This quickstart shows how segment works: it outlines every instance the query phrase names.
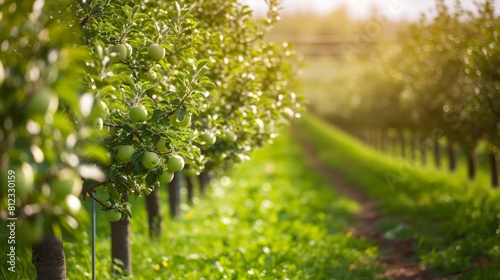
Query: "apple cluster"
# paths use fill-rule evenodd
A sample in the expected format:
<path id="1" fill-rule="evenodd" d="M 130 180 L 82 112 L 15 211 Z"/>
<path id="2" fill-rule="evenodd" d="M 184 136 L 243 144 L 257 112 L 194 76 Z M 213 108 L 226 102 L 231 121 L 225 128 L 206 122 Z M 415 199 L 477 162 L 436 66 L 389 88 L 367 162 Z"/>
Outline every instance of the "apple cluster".
<path id="1" fill-rule="evenodd" d="M 263 42 L 262 36 L 278 18 L 273 7 L 269 21 L 255 21 L 248 7 L 234 0 L 220 7 L 220 17 L 212 13 L 216 1 L 163 1 L 147 2 L 136 5 L 131 1 L 97 1 L 55 3 L 42 8 L 43 13 L 34 12 L 30 19 L 20 19 L 14 10 L 1 7 L 2 21 L 0 39 L 5 47 L 0 55 L 0 88 L 5 99 L 0 107 L 0 116 L 5 123 L 0 133 L 2 139 L 1 176 L 9 169 L 16 171 L 18 182 L 19 215 L 27 217 L 21 223 L 34 232 L 77 232 L 78 221 L 85 219 L 78 197 L 95 199 L 113 222 L 131 213 L 122 197 L 130 195 L 144 196 L 160 185 L 169 183 L 181 172 L 193 177 L 203 172 L 217 173 L 221 169 L 248 158 L 249 151 L 276 136 L 279 126 L 286 123 L 287 112 L 298 109 L 300 101 L 292 92 L 294 71 L 293 52 L 286 46 Z M 60 19 L 60 11 L 71 11 L 72 15 Z M 14 53 L 23 53 L 22 58 Z"/>
<path id="2" fill-rule="evenodd" d="M 85 89 L 107 104 L 109 112 L 103 119 L 104 128 L 98 142 L 111 155 L 112 161 L 108 164 L 99 164 L 106 175 L 105 181 L 87 183 L 84 191 L 99 185 L 100 194 L 92 196 L 108 213 L 108 218 L 114 222 L 130 215 L 130 204 L 125 200 L 130 196 L 148 195 L 148 203 L 157 198 L 156 188 L 169 183 L 170 209 L 179 208 L 174 200 L 180 196 L 178 176 L 181 171 L 187 178 L 188 198 L 192 198 L 192 177 L 199 176 L 201 182 L 208 175 L 215 176 L 226 168 L 249 158 L 249 152 L 276 137 L 281 126 L 287 124 L 300 108 L 301 99 L 294 92 L 293 78 L 297 70 L 294 51 L 286 44 L 275 44 L 263 40 L 263 35 L 277 19 L 277 0 L 270 0 L 270 18 L 266 21 L 254 20 L 248 7 L 235 0 L 225 1 L 223 6 L 216 1 L 187 1 L 182 2 L 157 1 L 132 7 L 111 1 L 99 20 L 100 24 L 89 22 L 87 42 L 91 42 L 93 57 L 85 64 L 89 66 Z M 148 207 L 149 220 L 155 220 L 155 213 Z M 125 53 L 121 45 L 132 47 Z M 150 222 L 151 233 L 155 225 Z"/>

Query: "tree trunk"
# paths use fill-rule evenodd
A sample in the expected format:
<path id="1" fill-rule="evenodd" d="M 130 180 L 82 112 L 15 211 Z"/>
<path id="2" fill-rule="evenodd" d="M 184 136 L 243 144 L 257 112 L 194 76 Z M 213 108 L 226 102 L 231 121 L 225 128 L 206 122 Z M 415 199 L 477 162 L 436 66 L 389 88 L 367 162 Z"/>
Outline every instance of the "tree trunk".
<path id="1" fill-rule="evenodd" d="M 441 149 L 439 141 L 439 138 L 435 138 L 434 141 L 434 152 L 435 164 L 437 168 L 440 168 L 441 166 Z"/>
<path id="2" fill-rule="evenodd" d="M 421 138 L 420 141 L 420 153 L 421 161 L 422 165 L 426 165 L 427 159 L 427 149 L 426 140 L 425 138 Z"/>
<path id="3" fill-rule="evenodd" d="M 131 266 L 130 236 L 130 218 L 126 215 L 122 215 L 124 216 L 120 221 L 116 222 L 111 222 L 111 246 L 113 265 L 112 269 L 113 273 L 117 274 L 121 274 L 130 275 L 132 271 Z M 128 201 L 128 195 L 124 194 L 121 201 Z M 115 260 L 117 261 L 115 264 Z"/>
<path id="4" fill-rule="evenodd" d="M 473 150 L 467 150 L 466 152 L 468 167 L 468 177 L 471 181 L 472 180 L 475 178 L 476 172 L 476 159 L 475 154 Z"/>
<path id="5" fill-rule="evenodd" d="M 194 186 L 193 177 L 191 176 L 186 176 L 187 195 L 187 197 L 188 203 L 192 205 L 193 204 L 194 192 Z"/>
<path id="6" fill-rule="evenodd" d="M 367 141 L 367 145 L 373 148 L 373 143 L 372 138 L 371 129 L 366 129 L 365 132 Z"/>
<path id="7" fill-rule="evenodd" d="M 392 145 L 391 151 L 394 156 L 397 156 L 398 154 L 398 144 L 397 137 L 391 137 L 391 147 Z"/>
<path id="8" fill-rule="evenodd" d="M 361 132 L 359 128 L 355 128 L 357 129 L 354 129 L 354 134 L 357 139 L 361 141 L 362 140 L 362 136 Z"/>
<path id="9" fill-rule="evenodd" d="M 496 158 L 496 153 L 492 151 L 491 151 L 487 153 L 490 161 L 491 173 L 491 179 L 492 187 L 497 188 L 499 187 L 498 168 L 498 164 Z"/>
<path id="10" fill-rule="evenodd" d="M 376 129 L 373 130 L 373 135 L 376 149 L 379 151 L 381 151 L 382 150 L 381 145 L 380 130 Z"/>
<path id="11" fill-rule="evenodd" d="M 410 140 L 409 138 L 410 144 L 410 157 L 413 162 L 416 160 L 416 140 L 415 133 L 412 131 L 410 135 Z"/>
<path id="12" fill-rule="evenodd" d="M 452 141 L 448 141 L 448 146 L 449 164 L 449 170 L 452 172 L 456 171 L 457 164 L 457 160 L 456 149 L 454 144 Z"/>
<path id="13" fill-rule="evenodd" d="M 52 233 L 36 244 L 32 245 L 32 262 L 36 270 L 36 280 L 66 280 L 66 273 L 65 256 L 62 241 L 54 236 Z"/>
<path id="14" fill-rule="evenodd" d="M 386 131 L 384 129 L 380 129 L 380 147 L 382 152 L 385 152 L 386 150 Z"/>
<path id="15" fill-rule="evenodd" d="M 377 142 L 376 133 L 374 129 L 369 129 L 368 132 L 369 132 L 370 144 L 371 145 L 373 149 L 377 149 Z"/>
<path id="16" fill-rule="evenodd" d="M 161 223 L 162 219 L 160 209 L 159 189 L 157 186 L 146 198 L 146 203 L 148 215 L 149 230 L 150 240 L 159 240 L 161 236 Z"/>
<path id="17" fill-rule="evenodd" d="M 168 184 L 169 204 L 170 214 L 172 218 L 173 218 L 177 217 L 180 213 L 180 190 L 181 182 L 180 177 L 178 172 L 174 177 L 172 181 Z"/>
<path id="18" fill-rule="evenodd" d="M 199 176 L 199 180 L 200 192 L 202 196 L 205 196 L 206 194 L 206 190 L 208 186 L 210 179 L 208 172 L 204 171 L 205 172 L 201 172 Z"/>
<path id="19" fill-rule="evenodd" d="M 406 138 L 403 131 L 402 130 L 399 134 L 400 146 L 401 152 L 401 156 L 402 158 L 406 158 Z"/>
<path id="20" fill-rule="evenodd" d="M 371 129 L 369 130 L 370 132 L 370 140 L 373 148 L 376 150 L 378 149 L 378 143 L 377 130 L 375 129 Z"/>

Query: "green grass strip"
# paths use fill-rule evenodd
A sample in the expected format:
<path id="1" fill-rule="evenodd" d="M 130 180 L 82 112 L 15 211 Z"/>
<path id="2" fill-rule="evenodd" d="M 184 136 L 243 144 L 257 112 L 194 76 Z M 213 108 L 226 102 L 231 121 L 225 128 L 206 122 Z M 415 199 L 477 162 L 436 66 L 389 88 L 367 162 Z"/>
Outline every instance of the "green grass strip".
<path id="1" fill-rule="evenodd" d="M 375 279 L 378 271 L 375 260 L 378 254 L 376 246 L 364 239 L 355 238 L 348 230 L 357 204 L 334 193 L 327 179 L 310 169 L 299 146 L 287 132 L 272 144 L 254 154 L 252 160 L 244 163 L 214 182 L 208 198 L 196 200 L 194 206 L 182 205 L 183 215 L 177 220 L 173 221 L 168 218 L 163 222 L 164 232 L 162 240 L 154 243 L 149 242 L 146 213 L 143 199 L 134 201 L 132 227 L 133 279 L 333 279 Z M 90 236 L 85 232 L 83 242 L 64 242 L 69 279 L 90 279 Z M 109 226 L 104 214 L 98 212 L 97 279 L 118 279 L 111 274 Z M 18 255 L 23 257 L 19 266 L 24 275 L 18 279 L 34 279 L 29 250 L 27 245 Z M 166 204 L 162 206 L 163 215 L 168 216 Z M 162 200 L 167 202 L 166 193 L 162 190 Z"/>
<path id="2" fill-rule="evenodd" d="M 470 183 L 460 177 L 416 165 L 404 160 L 383 155 L 364 145 L 359 141 L 320 119 L 307 115 L 298 126 L 307 139 L 316 146 L 318 156 L 325 164 L 346 174 L 351 184 L 365 191 L 373 198 L 380 202 L 380 211 L 393 218 L 381 223 L 382 228 L 387 229 L 386 236 L 390 238 L 414 238 L 417 242 L 417 250 L 421 263 L 433 267 L 438 274 L 456 274 L 463 279 L 500 279 L 500 269 L 497 265 L 500 261 L 500 194 L 484 185 Z"/>

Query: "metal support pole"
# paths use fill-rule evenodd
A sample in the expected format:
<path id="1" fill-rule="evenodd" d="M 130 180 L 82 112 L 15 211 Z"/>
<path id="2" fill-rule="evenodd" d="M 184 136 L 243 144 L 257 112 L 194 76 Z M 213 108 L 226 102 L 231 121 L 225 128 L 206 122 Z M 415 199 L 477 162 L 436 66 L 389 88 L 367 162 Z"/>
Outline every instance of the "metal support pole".
<path id="1" fill-rule="evenodd" d="M 91 235 L 92 259 L 92 280 L 96 280 L 96 267 L 95 263 L 96 255 L 95 245 L 96 229 L 96 216 L 95 205 L 95 201 L 96 200 L 92 199 L 91 208 Z"/>

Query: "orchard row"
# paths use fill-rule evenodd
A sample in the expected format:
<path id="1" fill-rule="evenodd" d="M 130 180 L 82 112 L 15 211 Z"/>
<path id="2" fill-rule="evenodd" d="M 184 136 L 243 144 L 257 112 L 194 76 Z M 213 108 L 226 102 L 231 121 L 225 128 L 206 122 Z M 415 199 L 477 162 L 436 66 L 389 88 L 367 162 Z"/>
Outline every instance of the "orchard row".
<path id="1" fill-rule="evenodd" d="M 0 114 L 3 124 L 0 134 L 0 165 L 2 174 L 14 169 L 16 178 L 16 210 L 19 232 L 31 233 L 19 237 L 29 242 L 40 243 L 47 234 L 78 238 L 81 225 L 86 216 L 79 199 L 94 199 L 114 222 L 130 218 L 131 212 L 128 196 L 147 196 L 162 184 L 170 183 L 181 171 L 190 176 L 219 173 L 226 168 L 248 158 L 248 152 L 278 136 L 278 128 L 297 115 L 301 100 L 293 91 L 296 71 L 295 55 L 287 44 L 277 44 L 264 41 L 263 36 L 279 17 L 276 0 L 269 1 L 268 19 L 259 20 L 253 17 L 250 9 L 235 0 L 123 1 L 96 0 L 88 1 L 19 1 L 5 0 L 0 5 L 0 82 L 2 99 Z M 1 184 L 2 219 L 6 219 L 6 188 Z M 38 270 L 48 264 L 34 263 Z M 122 270 L 130 271 L 126 264 Z"/>
<path id="2" fill-rule="evenodd" d="M 438 166 L 439 164 L 440 143 L 446 139 L 450 153 L 450 169 L 456 168 L 456 146 L 460 146 L 467 158 L 469 178 L 473 178 L 476 172 L 476 155 L 479 143 L 486 143 L 492 170 L 492 185 L 498 186 L 496 159 L 500 142 L 500 32 L 499 16 L 495 12 L 494 1 L 486 0 L 477 2 L 475 11 L 464 10 L 459 3 L 452 7 L 447 6 L 443 0 L 437 0 L 435 8 L 435 17 L 423 17 L 418 23 L 412 24 L 400 34 L 396 40 L 380 45 L 377 51 L 367 57 L 352 57 L 344 61 L 337 77 L 334 81 L 335 91 L 312 104 L 315 109 L 344 127 L 376 142 L 380 147 L 391 138 L 398 139 L 404 155 L 405 147 L 412 146 L 411 152 L 406 151 L 406 156 L 420 154 L 421 160 L 425 162 L 428 147 L 434 150 Z"/>

